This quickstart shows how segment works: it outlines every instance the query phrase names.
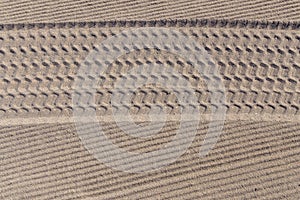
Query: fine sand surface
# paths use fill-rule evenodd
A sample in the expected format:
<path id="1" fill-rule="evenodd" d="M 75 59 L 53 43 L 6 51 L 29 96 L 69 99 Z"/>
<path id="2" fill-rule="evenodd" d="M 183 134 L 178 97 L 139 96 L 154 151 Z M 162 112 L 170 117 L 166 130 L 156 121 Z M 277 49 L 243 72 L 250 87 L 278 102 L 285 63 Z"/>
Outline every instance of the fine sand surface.
<path id="1" fill-rule="evenodd" d="M 0 199 L 197 199 L 300 199 L 300 101 L 300 23 L 300 1 L 259 0 L 251 1 L 238 0 L 228 1 L 182 1 L 120 1 L 39 1 L 1 1 L 0 29 Z M 174 138 L 179 127 L 185 134 L 196 128 L 196 135 L 191 145 L 176 161 L 162 168 L 146 173 L 130 173 L 111 168 L 94 157 L 81 140 L 78 133 L 89 135 L 95 126 L 85 113 L 95 113 L 108 140 L 125 151 L 143 154 L 161 149 Z M 204 74 L 196 70 L 191 62 L 185 59 L 182 54 L 177 55 L 165 49 L 149 47 L 123 54 L 122 42 L 104 48 L 106 52 L 122 52 L 121 56 L 114 60 L 99 73 L 88 73 L 87 77 L 81 77 L 82 66 L 103 62 L 88 59 L 94 52 L 97 58 L 102 43 L 121 33 L 123 38 L 131 38 L 130 30 L 146 30 L 153 29 L 134 35 L 136 41 L 150 37 L 159 44 L 161 34 L 165 38 L 164 42 L 173 37 L 182 35 L 194 41 L 201 50 L 197 58 L 198 64 L 202 66 Z M 112 98 L 116 98 L 114 85 L 131 70 L 145 65 L 161 65 L 179 73 L 171 77 L 176 81 L 183 77 L 190 82 L 188 86 L 176 85 L 174 92 L 161 85 L 149 84 L 135 89 L 128 107 L 112 107 Z M 163 127 L 158 133 L 147 138 L 132 137 L 116 124 L 113 112 L 125 122 L 131 118 L 144 129 L 140 132 L 151 134 L 159 125 Z M 199 152 L 208 131 L 215 127 L 223 128 L 217 143 L 207 156 L 199 158 Z M 161 71 L 155 71 L 150 76 L 136 75 L 128 76 L 117 98 L 124 99 L 127 94 L 123 89 L 132 87 L 129 83 L 164 77 L 167 81 L 172 79 Z M 209 84 L 211 80 L 217 80 L 217 87 L 223 86 L 217 95 L 225 95 L 222 104 L 213 103 Z M 190 126 L 195 110 L 180 114 L 191 108 L 197 108 L 200 114 L 198 127 Z M 155 123 L 150 124 L 148 114 L 157 104 L 159 109 L 158 117 L 153 119 Z M 194 98 L 195 104 L 180 104 L 177 96 L 187 93 L 187 102 Z M 208 55 L 209 65 L 201 65 L 203 54 Z M 161 122 L 159 116 L 163 113 L 168 114 L 166 123 Z M 185 40 L 177 49 L 187 49 Z M 127 130 L 134 131 L 136 127 L 128 125 Z M 213 109 L 219 113 L 212 118 Z M 76 121 L 79 114 L 83 123 Z M 93 144 L 93 138 L 89 138 L 88 144 Z M 75 98 L 77 103 L 88 102 L 84 105 L 74 103 Z"/>
<path id="2" fill-rule="evenodd" d="M 57 22 L 113 20 L 133 20 L 186 19 L 240 19 L 265 20 L 296 21 L 300 21 L 300 2 L 297 0 L 209 0 L 179 0 L 175 1 L 167 0 L 137 0 L 133 1 L 127 0 L 114 0 L 110 1 L 98 0 L 78 0 L 74 1 L 68 0 L 20 0 L 16 1 L 6 0 L 2 0 L 0 6 L 1 11 L 0 16 L 0 23 L 16 23 Z"/>
<path id="3" fill-rule="evenodd" d="M 82 145 L 77 135 L 75 126 L 69 123 L 57 124 L 46 124 L 4 127 L 1 129 L 0 144 L 1 161 L 0 182 L 1 199 L 209 199 L 213 198 L 220 199 L 299 199 L 299 185 L 300 161 L 299 157 L 300 133 L 298 123 L 284 122 L 262 122 L 240 121 L 227 121 L 224 126 L 224 131 L 215 147 L 207 157 L 200 159 L 198 155 L 199 149 L 208 127 L 204 121 L 198 128 L 197 135 L 189 150 L 174 163 L 156 171 L 147 173 L 133 174 L 111 169 L 95 159 Z M 104 124 L 105 131 L 112 141 L 116 144 L 125 149 L 136 152 L 147 152 L 160 148 L 171 139 L 177 123 L 167 123 L 162 132 L 147 140 L 137 140 L 130 138 L 122 133 L 115 124 Z M 92 125 L 88 124 L 81 128 L 88 132 Z M 190 131 L 188 126 L 185 131 Z"/>

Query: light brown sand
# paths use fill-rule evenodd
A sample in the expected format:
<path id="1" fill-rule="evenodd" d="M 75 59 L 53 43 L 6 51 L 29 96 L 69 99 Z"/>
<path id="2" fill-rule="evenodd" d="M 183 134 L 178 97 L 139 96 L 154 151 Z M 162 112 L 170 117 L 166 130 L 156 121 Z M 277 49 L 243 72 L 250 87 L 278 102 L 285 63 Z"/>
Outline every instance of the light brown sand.
<path id="1" fill-rule="evenodd" d="M 240 118 L 273 121 L 299 121 L 299 78 L 300 66 L 299 47 L 300 43 L 299 30 L 284 29 L 271 29 L 271 25 L 263 29 L 250 28 L 250 23 L 244 28 L 233 27 L 229 24 L 221 28 L 204 26 L 188 27 L 177 27 L 179 23 L 170 29 L 186 34 L 198 43 L 201 48 L 205 49 L 216 66 L 220 75 L 220 83 L 224 84 L 225 90 L 228 119 Z M 0 58 L 2 78 L 1 82 L 2 120 L 12 124 L 18 123 L 18 118 L 24 118 L 24 123 L 31 123 L 26 118 L 39 116 L 40 123 L 45 123 L 47 118 L 61 118 L 64 122 L 68 122 L 67 118 L 72 116 L 72 97 L 78 70 L 88 55 L 104 40 L 120 33 L 123 28 L 115 27 L 100 27 L 96 24 L 92 27 L 88 24 L 83 27 L 69 28 L 65 27 L 21 29 L 6 27 L 0 32 L 1 39 L 0 43 L 1 49 Z M 111 114 L 110 102 L 114 88 L 113 84 L 134 67 L 148 63 L 153 64 L 162 63 L 167 67 L 172 67 L 189 80 L 191 89 L 195 90 L 195 96 L 200 106 L 201 114 L 210 114 L 209 92 L 204 77 L 181 57 L 168 52 L 151 49 L 127 54 L 120 57 L 101 74 L 96 73 L 89 75 L 95 80 L 100 80 L 100 74 L 103 80 L 95 85 L 98 92 L 95 96 L 95 101 L 90 106 L 94 108 L 99 115 L 104 116 Z M 132 103 L 135 107 L 130 109 L 130 113 L 141 115 L 147 114 L 147 105 L 161 104 L 166 107 L 166 112 L 175 115 L 179 113 L 177 108 L 178 102 L 174 93 L 165 93 L 166 88 L 148 85 L 137 90 Z M 77 92 L 81 99 L 89 88 Z"/>
<path id="2" fill-rule="evenodd" d="M 300 61 L 299 55 L 300 37 L 299 28 L 280 24 L 274 28 L 272 24 L 253 27 L 250 22 L 246 26 L 229 21 L 226 26 L 211 21 L 204 25 L 200 22 L 196 25 L 187 24 L 183 22 L 162 24 L 152 22 L 121 25 L 97 23 L 75 24 L 48 24 L 9 26 L 1 26 L 0 35 L 0 110 L 1 114 L 0 145 L 0 199 L 300 199 L 300 174 L 299 83 Z M 227 114 L 223 132 L 214 149 L 205 158 L 199 158 L 198 153 L 208 128 L 208 117 L 210 113 L 209 95 L 200 75 L 190 69 L 190 65 L 178 56 L 152 50 L 135 52 L 120 57 L 105 74 L 105 84 L 99 88 L 93 107 L 103 120 L 103 126 L 108 137 L 120 147 L 129 151 L 148 152 L 158 149 L 171 140 L 178 125 L 177 121 L 178 113 L 176 99 L 172 93 L 166 93 L 163 88 L 147 86 L 136 94 L 132 103 L 136 105 L 130 111 L 139 123 L 145 122 L 148 105 L 162 104 L 166 112 L 173 117 L 159 134 L 147 139 L 132 138 L 122 132 L 112 121 L 109 107 L 113 80 L 131 67 L 137 66 L 141 63 L 154 63 L 159 62 L 183 71 L 195 90 L 204 120 L 200 122 L 195 140 L 185 154 L 175 162 L 157 171 L 143 174 L 130 174 L 109 168 L 91 155 L 83 145 L 78 136 L 72 116 L 72 95 L 74 91 L 74 81 L 78 68 L 93 47 L 107 38 L 125 29 L 154 25 L 172 28 L 185 34 L 194 39 L 209 52 L 220 72 L 226 91 Z M 24 0 L 19 2 L 1 1 L 0 24 L 13 23 L 84 21 L 101 21 L 118 19 L 127 20 L 202 18 L 274 20 L 286 21 L 299 20 L 299 1 L 293 1 L 180 1 L 176 3 L 152 1 L 139 1 L 135 3 L 128 1 L 111 2 L 65 1 L 30 1 Z M 79 129 L 88 132 L 93 125 L 87 123 Z M 190 131 L 191 127 L 185 127 L 184 131 Z M 214 126 L 220 126 L 219 122 L 215 122 Z"/>
<path id="3" fill-rule="evenodd" d="M 295 21 L 300 20 L 300 2 L 297 0 L 208 0 L 179 0 L 175 1 L 165 0 L 139 0 L 135 1 L 125 0 L 115 0 L 111 1 L 97 0 L 92 1 L 80 0 L 73 1 L 67 0 L 20 0 L 16 1 L 6 0 L 2 0 L 0 6 L 1 11 L 0 16 L 0 23 L 15 23 L 52 22 L 87 21 L 112 20 L 142 20 L 165 19 L 189 19 L 193 18 L 222 19 L 242 19 Z"/>
<path id="4" fill-rule="evenodd" d="M 209 199 L 213 198 L 232 199 L 299 199 L 299 195 L 300 151 L 299 124 L 286 122 L 275 123 L 271 122 L 227 121 L 224 127 L 224 132 L 217 145 L 209 155 L 202 159 L 198 158 L 199 147 L 207 130 L 207 123 L 202 123 L 199 127 L 196 139 L 189 150 L 174 163 L 160 170 L 144 174 L 130 174 L 110 169 L 92 157 L 82 145 L 76 134 L 74 124 L 48 124 L 2 127 L 1 132 L 0 144 L 2 157 L 0 174 L 1 180 L 0 194 L 2 199 L 90 199 L 137 199 Z M 135 142 L 120 133 L 114 124 L 105 124 L 106 132 L 115 143 L 132 151 L 139 152 L 160 148 L 173 133 L 172 127 L 177 126 L 171 123 L 166 125 L 162 133 L 157 135 L 150 140 Z M 90 125 L 86 124 L 83 128 L 88 132 Z"/>

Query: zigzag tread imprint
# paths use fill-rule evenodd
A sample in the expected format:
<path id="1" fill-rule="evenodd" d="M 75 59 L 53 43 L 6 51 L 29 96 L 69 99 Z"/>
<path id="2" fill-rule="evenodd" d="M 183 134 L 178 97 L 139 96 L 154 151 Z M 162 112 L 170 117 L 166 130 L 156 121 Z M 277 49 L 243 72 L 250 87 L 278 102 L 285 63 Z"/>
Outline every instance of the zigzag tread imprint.
<path id="1" fill-rule="evenodd" d="M 33 29 L 13 29 L 0 32 L 0 72 L 1 76 L 0 83 L 0 110 L 2 116 L 53 115 L 71 115 L 73 109 L 72 104 L 72 94 L 74 94 L 74 81 L 80 66 L 89 53 L 96 49 L 102 41 L 121 32 L 127 27 L 106 27 L 62 28 L 57 27 L 53 28 Z M 232 28 L 226 27 L 217 29 L 208 27 L 174 27 L 174 29 L 195 40 L 205 49 L 218 69 L 225 87 L 227 113 L 271 113 L 295 115 L 299 115 L 300 69 L 300 32 L 296 30 L 280 31 L 282 30 Z M 146 49 L 133 52 L 122 56 L 109 66 L 102 75 L 96 74 L 90 78 L 102 81 L 97 89 L 95 102 L 90 106 L 104 115 L 108 113 L 114 83 L 122 75 L 126 74 L 129 69 L 146 64 L 162 64 L 168 67 L 172 67 L 181 73 L 191 84 L 196 96 L 198 102 L 203 113 L 209 112 L 210 102 L 209 94 L 202 76 L 194 70 L 192 65 L 178 55 L 174 55 L 159 49 Z M 159 104 L 169 113 L 174 113 L 180 105 L 172 93 L 163 88 L 147 86 L 134 93 L 132 104 L 134 114 L 145 114 L 153 104 Z M 77 91 L 79 96 L 83 96 L 87 91 Z"/>

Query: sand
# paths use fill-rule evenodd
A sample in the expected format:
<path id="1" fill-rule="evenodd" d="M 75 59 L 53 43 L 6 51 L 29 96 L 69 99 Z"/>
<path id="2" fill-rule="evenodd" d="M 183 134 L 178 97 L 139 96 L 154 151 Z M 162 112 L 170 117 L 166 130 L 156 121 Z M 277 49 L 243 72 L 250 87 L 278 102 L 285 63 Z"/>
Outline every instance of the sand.
<path id="1" fill-rule="evenodd" d="M 300 2 L 296 0 L 254 0 L 250 1 L 246 0 L 181 0 L 174 1 L 164 0 L 155 0 L 151 1 L 143 0 L 138 0 L 133 2 L 128 0 L 110 1 L 96 0 L 92 1 L 80 0 L 75 1 L 65 0 L 38 0 L 34 1 L 28 0 L 20 0 L 18 1 L 2 0 L 0 7 L 2 11 L 0 15 L 0 23 L 23 23 L 46 22 L 92 21 L 107 20 L 136 20 L 181 19 L 236 19 L 268 20 L 271 21 L 275 20 L 284 21 L 300 21 Z"/>
<path id="2" fill-rule="evenodd" d="M 0 14 L 0 101 L 1 124 L 0 147 L 0 199 L 300 199 L 300 184 L 299 77 L 300 67 L 299 53 L 300 39 L 300 25 L 294 21 L 299 20 L 299 3 L 295 1 L 179 1 L 175 3 L 168 1 L 139 1 L 135 3 L 128 1 L 113 2 L 63 1 L 58 2 L 48 1 L 23 1 L 17 2 L 2 1 L 0 8 L 5 11 Z M 78 75 L 88 55 L 106 40 L 124 31 L 142 29 L 148 27 L 161 30 L 167 38 L 172 38 L 171 30 L 195 41 L 209 56 L 213 64 L 204 69 L 217 68 L 219 81 L 224 86 L 224 106 L 215 105 L 217 110 L 227 109 L 225 113 L 219 112 L 212 121 L 211 95 L 206 80 L 183 56 L 173 54 L 165 50 L 145 49 L 123 54 L 104 70 L 103 74 L 90 73 L 88 78 L 96 87 L 92 96 L 88 86 L 78 89 Z M 112 115 L 113 110 L 122 115 L 125 122 L 129 119 L 119 107 L 111 107 L 115 82 L 132 69 L 147 64 L 159 64 L 179 71 L 174 77 L 179 78 L 182 74 L 191 84 L 187 87 L 174 87 L 181 92 L 189 88 L 196 92 L 188 94 L 188 99 L 195 98 L 200 114 L 198 127 L 187 125 L 194 115 L 187 112 L 180 121 L 180 107 L 175 94 L 160 85 L 146 85 L 135 91 L 127 111 L 147 134 L 161 123 L 158 117 L 156 124 L 148 124 L 149 109 L 160 104 L 160 111 L 168 114 L 167 121 L 160 132 L 147 138 L 132 137 L 120 129 Z M 142 173 L 130 173 L 110 167 L 96 158 L 85 145 L 79 133 L 89 136 L 94 126 L 88 115 L 82 125 L 73 116 L 86 112 L 95 113 L 100 121 L 105 135 L 116 145 L 126 151 L 142 154 L 159 150 L 173 139 L 181 121 L 183 133 L 188 133 L 195 128 L 196 134 L 190 146 L 176 161 L 154 171 Z M 208 131 L 212 127 L 221 127 L 222 131 L 215 146 L 205 157 L 199 157 L 200 148 Z M 86 95 L 92 97 L 87 107 L 80 112 L 74 110 L 81 106 L 74 105 L 74 98 L 87 99 Z M 136 35 L 137 39 L 152 35 L 146 32 Z M 160 72 L 154 72 L 153 77 L 160 77 Z M 140 80 L 136 75 L 127 80 Z M 91 138 L 86 144 L 92 144 L 95 140 Z M 127 126 L 128 130 L 135 130 L 134 126 Z M 115 49 L 108 45 L 108 52 Z M 146 81 L 152 77 L 140 77 Z M 120 99 L 127 95 L 121 93 Z"/>

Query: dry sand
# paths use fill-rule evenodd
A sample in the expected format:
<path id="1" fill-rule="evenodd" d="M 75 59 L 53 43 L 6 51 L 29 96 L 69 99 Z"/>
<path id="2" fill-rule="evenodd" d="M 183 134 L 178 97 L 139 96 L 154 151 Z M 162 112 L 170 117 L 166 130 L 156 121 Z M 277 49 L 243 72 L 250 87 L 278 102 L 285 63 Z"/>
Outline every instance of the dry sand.
<path id="1" fill-rule="evenodd" d="M 187 152 L 174 163 L 158 171 L 139 174 L 131 174 L 111 169 L 95 159 L 82 145 L 77 135 L 73 124 L 48 124 L 2 127 L 0 140 L 2 161 L 1 166 L 1 199 L 8 199 L 209 199 L 213 198 L 222 199 L 299 199 L 299 155 L 300 151 L 299 124 L 287 122 L 274 123 L 270 122 L 236 121 L 227 121 L 224 127 L 224 132 L 216 146 L 206 158 L 199 159 L 198 154 L 200 145 L 207 130 L 207 123 L 202 123 L 199 128 L 194 142 Z M 156 135 L 154 139 L 146 141 L 133 141 L 122 134 L 115 125 L 106 124 L 107 132 L 114 141 L 123 148 L 138 152 L 142 152 L 159 148 L 173 135 L 171 122 L 161 134 Z M 89 131 L 89 125 L 85 125 L 84 130 Z"/>
<path id="2" fill-rule="evenodd" d="M 173 3 L 169 1 L 139 1 L 133 4 L 131 1 L 109 2 L 68 1 L 23 1 L 18 2 L 2 1 L 0 19 L 1 26 L 0 35 L 0 111 L 1 115 L 0 154 L 0 199 L 296 199 L 300 199 L 300 130 L 299 126 L 300 64 L 300 27 L 298 23 L 285 23 L 299 20 L 300 7 L 298 1 L 180 1 Z M 135 95 L 129 111 L 138 123 L 146 122 L 149 107 L 159 103 L 170 116 L 161 133 L 146 139 L 133 138 L 123 133 L 112 120 L 110 106 L 114 80 L 131 68 L 147 63 L 160 63 L 178 70 L 189 80 L 197 98 L 202 116 L 194 141 L 185 153 L 175 162 L 157 171 L 138 174 L 132 174 L 112 169 L 99 161 L 86 150 L 77 134 L 78 130 L 88 133 L 93 125 L 88 123 L 76 128 L 73 117 L 72 96 L 74 92 L 74 82 L 80 66 L 94 47 L 106 39 L 124 30 L 135 29 L 139 27 L 166 27 L 180 32 L 195 40 L 208 52 L 219 72 L 225 88 L 227 112 L 222 134 L 213 150 L 204 158 L 198 158 L 199 150 L 209 126 L 210 106 L 209 93 L 202 77 L 192 69 L 191 65 L 179 56 L 153 49 L 134 52 L 122 56 L 108 68 L 103 77 L 104 85 L 98 85 L 95 103 L 91 106 L 102 119 L 104 131 L 111 140 L 120 147 L 128 151 L 143 153 L 156 150 L 172 140 L 178 125 L 178 103 L 172 93 L 166 92 L 164 88 L 153 86 L 142 87 Z M 166 19 L 185 19 L 198 18 L 198 21 L 144 21 Z M 104 22 L 114 20 L 140 20 L 137 22 Z M 212 126 L 221 126 L 221 122 L 212 122 Z M 189 132 L 192 127 L 186 126 L 183 131 Z M 77 91 L 81 98 L 86 91 Z M 72 21 L 81 21 L 86 23 L 64 23 Z M 96 74 L 90 78 L 97 80 L 100 76 Z M 250 21 L 236 21 L 232 19 L 245 19 Z M 220 20 L 200 20 L 204 18 Z M 271 19 L 281 21 L 271 23 Z M 259 21 L 268 19 L 268 23 Z M 89 21 L 103 21 L 93 23 Z"/>
<path id="3" fill-rule="evenodd" d="M 179 0 L 175 1 L 165 0 L 138 0 L 134 1 L 126 0 L 114 0 L 110 1 L 98 0 L 78 0 L 74 1 L 68 0 L 20 0 L 16 1 L 6 0 L 2 0 L 0 6 L 2 12 L 0 14 L 0 23 L 22 23 L 45 22 L 93 21 L 106 20 L 137 20 L 172 19 L 201 19 L 205 18 L 210 19 L 242 19 L 263 20 L 296 21 L 300 21 L 300 2 L 296 0 L 205 0 Z"/>

